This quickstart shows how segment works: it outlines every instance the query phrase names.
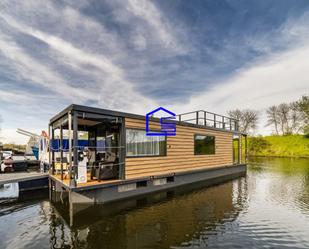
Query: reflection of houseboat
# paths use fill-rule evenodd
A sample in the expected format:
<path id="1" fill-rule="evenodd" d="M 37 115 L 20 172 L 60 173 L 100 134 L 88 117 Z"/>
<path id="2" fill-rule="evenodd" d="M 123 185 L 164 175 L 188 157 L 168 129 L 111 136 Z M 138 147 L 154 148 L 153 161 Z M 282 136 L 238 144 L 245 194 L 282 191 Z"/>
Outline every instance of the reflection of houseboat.
<path id="1" fill-rule="evenodd" d="M 239 212 L 243 209 L 244 198 L 247 198 L 247 186 L 244 177 L 240 179 L 206 189 L 202 184 L 193 184 L 189 186 L 181 187 L 175 189 L 152 194 L 142 197 L 131 198 L 127 200 L 106 204 L 100 206 L 96 205 L 77 214 L 73 217 L 70 216 L 67 208 L 62 205 L 55 204 L 51 210 L 54 212 L 51 216 L 51 240 L 57 242 L 60 247 L 69 246 L 70 240 L 62 239 L 69 235 L 66 227 L 63 222 L 71 225 L 74 232 L 72 235 L 81 244 L 91 248 L 99 248 L 108 243 L 109 248 L 176 248 L 181 247 L 182 243 L 187 242 L 187 247 L 195 247 L 189 242 L 195 239 L 204 239 L 206 244 L 209 237 L 221 232 L 225 227 L 225 223 L 229 224 L 238 217 Z M 203 245 L 203 241 L 199 242 Z"/>
<path id="2" fill-rule="evenodd" d="M 146 136 L 145 127 L 145 116 L 138 115 L 76 105 L 71 105 L 50 120 L 50 134 L 51 138 L 50 155 L 51 168 L 50 177 L 51 190 L 68 192 L 70 203 L 103 203 L 133 196 L 175 187 L 182 185 L 219 178 L 226 179 L 241 175 L 246 171 L 245 159 L 242 152 L 247 149 L 242 144 L 243 138 L 247 135 L 239 133 L 237 120 L 204 111 L 199 111 L 177 115 L 175 121 L 177 131 L 175 136 Z M 155 132 L 161 129 L 162 119 L 151 117 L 149 123 L 149 130 Z M 55 147 L 52 141 L 59 138 L 59 146 Z M 67 146 L 65 145 L 64 134 L 69 137 Z M 84 145 L 80 141 L 82 135 L 84 139 Z"/>

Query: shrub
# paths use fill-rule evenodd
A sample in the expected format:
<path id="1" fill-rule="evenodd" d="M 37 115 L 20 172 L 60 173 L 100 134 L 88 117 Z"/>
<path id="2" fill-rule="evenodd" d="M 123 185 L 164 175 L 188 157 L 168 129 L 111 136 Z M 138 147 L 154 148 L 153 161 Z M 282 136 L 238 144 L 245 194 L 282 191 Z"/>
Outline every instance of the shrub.
<path id="1" fill-rule="evenodd" d="M 248 148 L 249 152 L 249 154 L 254 155 L 265 150 L 269 148 L 271 144 L 267 140 L 262 137 L 251 137 L 249 140 Z"/>

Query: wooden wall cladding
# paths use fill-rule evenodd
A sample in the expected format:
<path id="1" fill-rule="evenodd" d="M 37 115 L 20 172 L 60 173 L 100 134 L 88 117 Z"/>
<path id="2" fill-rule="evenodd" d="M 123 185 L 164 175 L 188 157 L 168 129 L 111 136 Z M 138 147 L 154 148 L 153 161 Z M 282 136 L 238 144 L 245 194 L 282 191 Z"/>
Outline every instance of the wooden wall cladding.
<path id="1" fill-rule="evenodd" d="M 211 167 L 233 165 L 233 157 L 232 146 L 233 134 L 225 131 L 218 131 L 205 128 L 199 128 L 177 125 L 176 132 L 176 136 L 171 136 L 167 137 L 167 156 L 149 157 L 131 157 L 126 158 L 125 173 L 126 171 L 126 179 L 131 179 L 148 176 L 155 176 L 167 174 L 172 174 L 177 172 L 190 171 L 197 169 L 201 169 Z M 194 134 L 202 134 L 215 136 L 216 150 L 216 154 L 212 155 L 194 155 Z M 141 120 L 126 118 L 125 123 L 127 129 L 132 128 L 145 129 L 145 120 Z M 150 122 L 150 129 L 156 130 L 160 129 L 160 123 Z"/>

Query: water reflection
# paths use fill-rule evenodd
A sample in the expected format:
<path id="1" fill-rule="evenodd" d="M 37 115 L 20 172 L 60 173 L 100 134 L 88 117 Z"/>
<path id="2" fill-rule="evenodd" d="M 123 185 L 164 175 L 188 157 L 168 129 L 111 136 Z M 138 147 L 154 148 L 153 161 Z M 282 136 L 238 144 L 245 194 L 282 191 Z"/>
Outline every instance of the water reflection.
<path id="1" fill-rule="evenodd" d="M 79 213 L 72 218 L 69 214 L 67 203 L 54 205 L 50 203 L 47 198 L 36 201 L 28 201 L 12 205 L 16 208 L 0 215 L 0 248 L 193 248 L 263 248 L 309 248 L 309 159 L 274 159 L 258 158 L 251 160 L 248 170 L 247 176 L 212 187 L 194 186 L 190 188 L 179 188 L 173 191 L 157 193 L 146 197 L 107 205 L 94 206 Z M 1 206 L 0 212 L 4 210 Z"/>
<path id="2" fill-rule="evenodd" d="M 109 248 L 167 248 L 171 246 L 176 246 L 184 244 L 183 243 L 208 232 L 213 234 L 217 232 L 215 228 L 220 224 L 233 221 L 243 208 L 245 202 L 246 193 L 245 177 L 232 182 L 206 189 L 199 186 L 195 186 L 190 190 L 187 188 L 181 188 L 168 192 L 163 192 L 152 195 L 145 198 L 127 201 L 109 205 L 98 205 L 78 214 L 74 219 L 76 221 L 71 230 L 74 241 L 78 241 L 79 247 L 86 246 L 92 248 L 104 248 L 105 246 Z M 71 243 L 65 239 L 61 241 L 57 235 L 62 234 L 61 238 L 67 232 L 67 228 L 63 226 L 58 226 L 57 230 L 53 230 L 51 236 L 52 244 L 57 243 L 57 247 L 63 248 L 66 244 Z M 68 225 L 69 221 L 69 214 L 59 206 L 54 206 L 52 224 L 57 224 L 62 217 Z"/>

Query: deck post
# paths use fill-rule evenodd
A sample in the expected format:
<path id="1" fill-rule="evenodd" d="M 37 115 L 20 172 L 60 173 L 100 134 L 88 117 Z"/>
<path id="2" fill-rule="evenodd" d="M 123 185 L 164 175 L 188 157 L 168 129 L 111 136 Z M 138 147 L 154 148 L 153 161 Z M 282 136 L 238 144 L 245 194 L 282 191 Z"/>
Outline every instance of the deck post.
<path id="1" fill-rule="evenodd" d="M 120 146 L 119 165 L 119 178 L 123 180 L 125 180 L 125 166 L 126 148 L 126 135 L 125 122 L 125 118 L 121 118 L 121 122 L 120 137 Z"/>
<path id="2" fill-rule="evenodd" d="M 69 147 L 69 185 L 72 186 L 73 186 L 72 179 L 72 115 L 71 110 L 68 114 L 68 131 Z"/>
<path id="3" fill-rule="evenodd" d="M 242 136 L 240 133 L 238 137 L 239 141 L 238 151 L 239 155 L 239 162 L 241 165 L 242 161 Z"/>
<path id="4" fill-rule="evenodd" d="M 51 160 L 50 162 L 52 166 L 52 175 L 56 174 L 55 173 L 55 167 L 54 162 L 55 164 L 55 158 L 53 145 L 54 137 L 54 130 L 53 126 L 50 126 L 51 130 L 51 137 L 50 146 Z"/>
<path id="5" fill-rule="evenodd" d="M 225 129 L 225 120 L 223 115 L 222 118 L 222 128 Z"/>
<path id="6" fill-rule="evenodd" d="M 78 168 L 77 170 L 78 162 L 78 120 L 77 113 L 75 112 L 73 112 L 73 170 L 74 184 L 76 187 L 76 179 L 78 176 Z"/>
<path id="7" fill-rule="evenodd" d="M 214 128 L 216 128 L 216 114 L 214 114 Z"/>
<path id="8" fill-rule="evenodd" d="M 196 111 L 196 123 L 198 126 L 199 122 L 199 111 Z"/>
<path id="9" fill-rule="evenodd" d="M 204 125 L 207 126 L 207 118 L 206 114 L 207 114 L 205 110 L 204 113 Z"/>
<path id="10" fill-rule="evenodd" d="M 245 163 L 247 163 L 248 159 L 248 144 L 247 133 L 245 136 Z"/>
<path id="11" fill-rule="evenodd" d="M 59 145 L 60 149 L 59 147 L 60 151 L 60 155 L 61 171 L 61 180 L 63 180 L 63 128 L 61 123 L 60 125 L 60 147 Z"/>

